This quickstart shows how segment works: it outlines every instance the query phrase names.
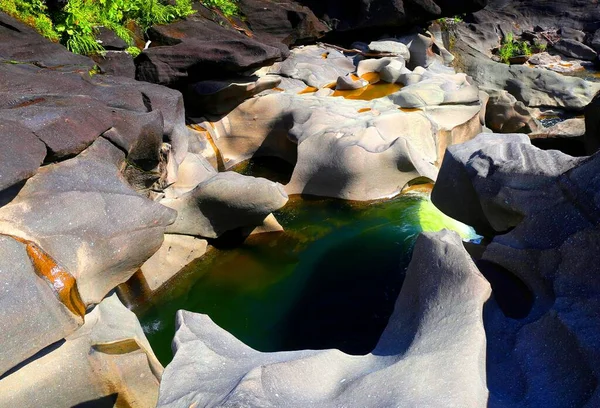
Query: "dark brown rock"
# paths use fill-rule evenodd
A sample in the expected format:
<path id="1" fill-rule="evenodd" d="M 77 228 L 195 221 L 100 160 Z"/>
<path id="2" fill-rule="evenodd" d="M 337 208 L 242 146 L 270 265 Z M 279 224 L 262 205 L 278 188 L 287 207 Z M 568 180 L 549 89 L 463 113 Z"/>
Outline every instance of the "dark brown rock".
<path id="1" fill-rule="evenodd" d="M 4 120 L 0 124 L 0 144 L 2 147 L 0 150 L 0 192 L 5 189 L 14 185 L 34 175 L 46 156 L 46 149 L 43 143 L 28 129 L 12 121 Z"/>

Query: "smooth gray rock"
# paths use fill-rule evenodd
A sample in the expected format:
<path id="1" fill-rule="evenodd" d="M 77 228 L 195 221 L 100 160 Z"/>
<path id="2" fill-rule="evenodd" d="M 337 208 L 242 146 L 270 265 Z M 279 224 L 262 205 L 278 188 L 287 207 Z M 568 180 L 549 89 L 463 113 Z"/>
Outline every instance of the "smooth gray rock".
<path id="1" fill-rule="evenodd" d="M 261 225 L 264 219 L 272 212 L 284 206 L 289 198 L 280 184 L 264 179 L 244 176 L 234 172 L 221 172 L 199 184 L 192 190 L 176 198 L 168 198 L 161 200 L 162 204 L 177 211 L 177 217 L 173 225 L 169 226 L 166 232 L 173 234 L 181 234 L 199 236 L 209 238 L 216 238 L 227 231 L 242 227 Z"/>
<path id="2" fill-rule="evenodd" d="M 165 371 L 162 379 L 158 407 L 165 408 L 196 406 L 326 407 L 355 406 L 423 406 L 434 407 L 461 406 L 484 407 L 488 401 L 485 374 L 485 336 L 482 321 L 483 305 L 490 295 L 490 286 L 476 268 L 457 234 L 447 231 L 436 233 L 424 233 L 417 239 L 414 254 L 392 316 L 373 352 L 363 356 L 351 356 L 336 350 L 313 350 L 271 353 L 262 353 L 249 348 L 212 322 L 208 316 L 181 311 L 177 315 L 178 330 L 174 340 L 175 358 Z"/>
<path id="3" fill-rule="evenodd" d="M 440 173 L 448 176 L 438 178 L 433 194 L 433 201 L 445 212 L 464 222 L 473 220 L 467 210 L 480 207 L 483 221 L 499 230 L 513 229 L 495 236 L 482 255 L 478 265 L 483 274 L 491 279 L 495 298 L 487 305 L 485 322 L 488 345 L 487 375 L 490 392 L 489 407 L 541 406 L 555 408 L 570 406 L 593 407 L 600 401 L 598 382 L 600 356 L 597 351 L 600 344 L 600 316 L 596 311 L 600 303 L 600 286 L 597 278 L 600 271 L 600 232 L 598 228 L 600 209 L 600 156 L 575 158 L 553 151 L 543 151 L 531 146 L 523 136 L 489 135 L 450 149 Z M 455 199 L 445 195 L 451 191 Z"/>
<path id="4" fill-rule="evenodd" d="M 163 368 L 155 356 L 136 316 L 123 305 L 115 294 L 104 300 L 85 316 L 85 325 L 65 338 L 64 342 L 58 343 L 44 350 L 22 365 L 18 369 L 0 380 L 0 406 L 9 407 L 35 408 L 40 406 L 59 407 L 98 406 L 126 406 L 134 408 L 145 408 L 155 406 L 158 398 L 158 388 Z M 27 338 L 22 337 L 22 342 L 27 342 Z"/>
<path id="5" fill-rule="evenodd" d="M 492 131 L 500 133 L 529 133 L 541 130 L 542 125 L 533 115 L 532 109 L 528 108 L 521 102 L 516 100 L 516 98 L 506 91 L 489 89 L 487 91 L 490 97 L 486 108 L 485 123 Z"/>
<path id="6" fill-rule="evenodd" d="M 368 44 L 368 48 L 370 51 L 395 54 L 402 57 L 404 60 L 409 61 L 410 59 L 410 52 L 408 47 L 403 43 L 399 41 L 394 39 L 384 40 L 374 41 Z"/>
<path id="7" fill-rule="evenodd" d="M 61 303 L 53 286 L 47 279 L 39 275 L 40 259 L 33 259 L 28 255 L 25 243 L 19 242 L 11 237 L 0 234 L 0 310 L 0 342 L 1 346 L 0 361 L 0 377 L 8 370 L 52 343 L 60 340 L 73 331 L 83 323 L 82 316 L 74 313 L 65 304 Z M 58 284 L 68 284 L 57 279 Z M 73 290 L 77 292 L 76 286 Z"/>
<path id="8" fill-rule="evenodd" d="M 86 305 L 100 302 L 109 291 L 129 278 L 161 245 L 165 228 L 175 220 L 175 212 L 140 195 L 125 182 L 121 172 L 125 157 L 122 151 L 104 138 L 98 138 L 92 146 L 75 158 L 42 168 L 34 177 L 30 178 L 14 200 L 0 209 L 0 233 L 10 234 L 34 241 L 76 279 L 82 299 Z"/>

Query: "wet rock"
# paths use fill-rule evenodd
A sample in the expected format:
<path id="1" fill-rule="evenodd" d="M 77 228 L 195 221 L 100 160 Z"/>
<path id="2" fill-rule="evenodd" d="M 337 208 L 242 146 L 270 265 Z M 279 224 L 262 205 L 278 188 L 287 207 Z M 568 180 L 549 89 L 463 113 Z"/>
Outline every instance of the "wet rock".
<path id="1" fill-rule="evenodd" d="M 193 83 L 212 78 L 222 78 L 268 65 L 282 59 L 282 54 L 279 49 L 259 42 L 231 28 L 227 28 L 199 16 L 191 17 L 165 26 L 154 26 L 148 30 L 149 39 L 159 45 L 145 50 L 136 59 L 136 79 L 174 87 Z"/>
<path id="2" fill-rule="evenodd" d="M 206 253 L 208 243 L 206 240 L 197 238 L 192 236 L 182 235 L 165 234 L 163 243 L 159 250 L 147 261 L 142 266 L 140 270 L 147 288 L 152 292 L 158 289 L 179 272 L 187 265 L 196 259 L 200 258 Z"/>
<path id="3" fill-rule="evenodd" d="M 161 200 L 161 204 L 177 211 L 177 217 L 174 223 L 166 229 L 167 233 L 199 236 L 209 238 L 216 238 L 225 232 L 241 227 L 261 225 L 264 219 L 272 212 L 282 207 L 287 202 L 288 198 L 281 185 L 268 180 L 241 175 L 233 172 L 221 172 L 197 185 L 193 190 L 175 198 L 168 198 Z"/>
<path id="4" fill-rule="evenodd" d="M 125 156 L 121 150 L 104 138 L 98 138 L 92 146 L 75 158 L 42 168 L 34 177 L 30 178 L 14 200 L 0 209 L 0 232 L 13 235 L 34 241 L 76 279 L 80 294 L 85 305 L 97 303 L 112 289 L 129 278 L 161 245 L 165 227 L 176 219 L 174 212 L 140 195 L 125 182 L 120 172 L 124 164 Z"/>
<path id="5" fill-rule="evenodd" d="M 355 68 L 352 60 L 337 50 L 330 48 L 318 46 L 306 46 L 295 48 L 291 51 L 290 55 L 285 61 L 276 64 L 268 70 L 268 73 L 301 80 L 308 86 L 318 88 L 324 87 L 337 81 L 338 77 L 354 72 Z"/>
<path id="6" fill-rule="evenodd" d="M 0 194 L 4 190 L 34 175 L 43 161 L 46 155 L 46 148 L 43 142 L 38 139 L 29 129 L 25 128 L 17 123 L 9 121 L 3 121 L 0 125 L 0 145 L 3 147 L 0 150 Z"/>
<path id="7" fill-rule="evenodd" d="M 448 406 L 485 406 L 487 399 L 485 372 L 485 337 L 482 321 L 483 304 L 491 294 L 489 285 L 479 272 L 456 234 L 445 231 L 437 234 L 426 233 L 419 236 L 394 313 L 373 352 L 363 356 L 351 356 L 336 350 L 312 350 L 274 353 L 262 353 L 251 349 L 212 322 L 208 316 L 181 311 L 177 315 L 178 330 L 174 341 L 175 357 L 164 373 L 158 406 L 164 408 L 198 404 L 304 407 L 308 406 L 333 407 L 342 405 L 355 406 Z M 216 379 L 213 371 L 218 367 L 220 374 Z M 418 384 L 430 384 L 424 388 Z"/>
<path id="8" fill-rule="evenodd" d="M 467 210 L 479 208 L 477 225 L 488 224 L 501 233 L 495 236 L 481 257 L 481 270 L 485 275 L 491 267 L 525 289 L 519 297 L 527 300 L 517 310 L 508 307 L 516 297 L 514 293 L 495 290 L 495 299 L 487 307 L 485 321 L 489 352 L 487 374 L 491 406 L 517 407 L 524 405 L 556 407 L 594 405 L 598 400 L 598 346 L 600 317 L 593 311 L 600 303 L 597 278 L 600 237 L 598 230 L 598 180 L 599 157 L 574 158 L 555 151 L 544 151 L 531 146 L 524 136 L 482 135 L 470 142 L 449 149 L 441 173 L 449 176 L 439 178 L 433 191 L 433 200 L 443 211 L 463 221 L 475 220 Z M 441 200 L 450 189 L 461 200 Z"/>
<path id="9" fill-rule="evenodd" d="M 49 406 L 127 406 L 139 408 L 153 406 L 157 403 L 159 381 L 162 374 L 162 367 L 154 355 L 136 316 L 121 304 L 117 297 L 114 295 L 106 299 L 86 315 L 85 324 L 62 342 L 56 343 L 22 364 L 14 371 L 0 379 L 0 406 L 37 407 L 41 404 Z"/>
<path id="10" fill-rule="evenodd" d="M 58 295 L 62 285 L 69 299 L 77 300 L 79 296 L 76 285 L 72 286 L 68 273 L 60 270 L 39 248 L 6 235 L 0 235 L 0 284 L 3 290 L 0 300 L 0 341 L 2 345 L 2 352 L 0 356 L 0 377 L 8 370 L 47 346 L 65 337 L 83 323 L 84 308 L 70 309 L 68 304 L 62 303 Z M 0 379 L 0 390 L 3 383 Z"/>
<path id="11" fill-rule="evenodd" d="M 591 61 L 595 60 L 597 57 L 597 53 L 593 49 L 578 41 L 571 39 L 562 39 L 552 46 L 555 50 L 568 57 L 584 60 Z"/>
<path id="12" fill-rule="evenodd" d="M 540 122 L 533 116 L 533 110 L 528 108 L 509 93 L 501 90 L 487 90 L 490 97 L 487 106 L 485 121 L 486 125 L 493 131 L 499 133 L 529 133 L 538 131 L 542 126 Z"/>

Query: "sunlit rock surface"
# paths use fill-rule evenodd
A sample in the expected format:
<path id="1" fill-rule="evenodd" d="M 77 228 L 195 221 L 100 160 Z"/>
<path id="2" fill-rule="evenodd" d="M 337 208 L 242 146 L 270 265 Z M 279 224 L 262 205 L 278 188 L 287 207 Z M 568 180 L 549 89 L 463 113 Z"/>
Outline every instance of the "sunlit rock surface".
<path id="1" fill-rule="evenodd" d="M 41 406 L 56 407 L 88 406 L 126 406 L 138 408 L 145 408 L 155 406 L 157 401 L 159 383 L 163 369 L 151 349 L 136 316 L 121 304 L 114 294 L 100 303 L 85 317 L 86 323 L 63 341 L 54 344 L 20 365 L 0 379 L 0 406 L 13 407 L 37 407 Z"/>
<path id="2" fill-rule="evenodd" d="M 249 348 L 212 322 L 207 316 L 181 311 L 178 315 L 179 328 L 174 341 L 177 352 L 174 360 L 166 369 L 161 385 L 159 407 L 208 406 L 284 406 L 288 407 L 389 406 L 403 405 L 436 406 L 484 406 L 487 399 L 485 372 L 485 338 L 481 316 L 483 305 L 490 295 L 490 286 L 476 268 L 455 232 L 423 233 L 418 239 L 405 282 L 387 327 L 373 352 L 363 356 L 351 356 L 336 350 L 261 353 Z"/>

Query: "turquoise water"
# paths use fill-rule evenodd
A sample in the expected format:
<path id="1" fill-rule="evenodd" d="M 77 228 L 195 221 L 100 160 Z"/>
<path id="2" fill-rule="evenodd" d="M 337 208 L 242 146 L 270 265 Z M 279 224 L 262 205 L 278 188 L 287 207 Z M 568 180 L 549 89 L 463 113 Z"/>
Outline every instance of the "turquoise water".
<path id="1" fill-rule="evenodd" d="M 286 231 L 251 236 L 242 244 L 229 248 L 213 249 L 203 258 L 189 265 L 166 289 L 136 310 L 153 349 L 164 365 L 172 359 L 170 346 L 175 330 L 175 312 L 181 309 L 207 314 L 219 325 L 253 348 L 263 351 L 334 348 L 353 354 L 363 354 L 371 351 L 386 325 L 402 283 L 416 237 L 420 232 L 448 228 L 456 230 L 466 239 L 478 238 L 472 229 L 445 216 L 429 200 L 429 187 L 424 187 L 390 200 L 367 203 L 356 203 L 338 200 L 294 197 L 276 216 Z"/>

